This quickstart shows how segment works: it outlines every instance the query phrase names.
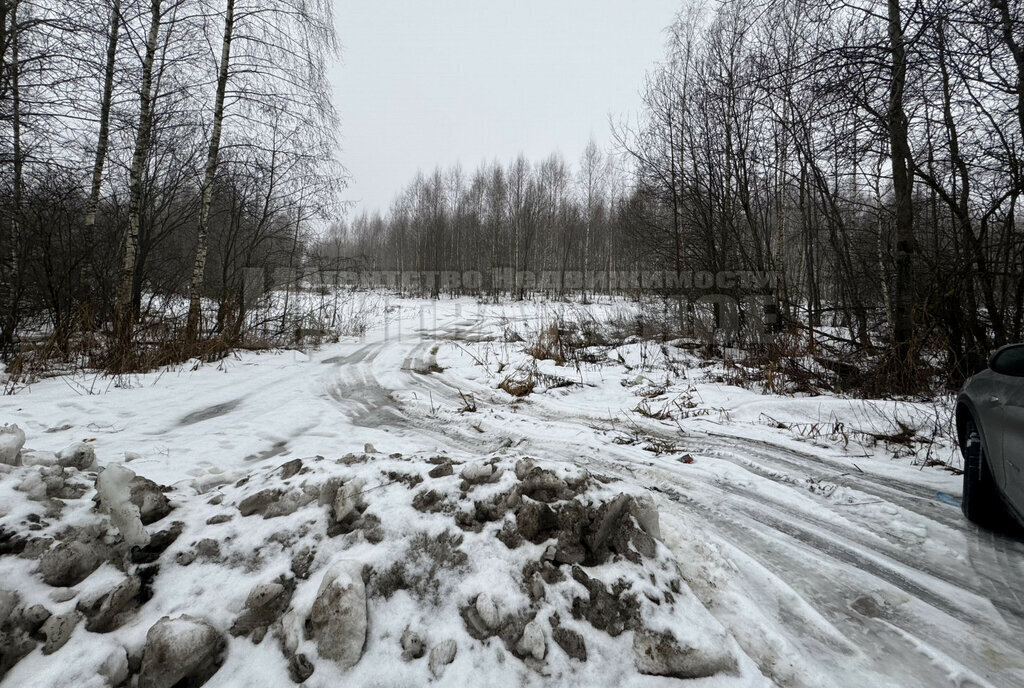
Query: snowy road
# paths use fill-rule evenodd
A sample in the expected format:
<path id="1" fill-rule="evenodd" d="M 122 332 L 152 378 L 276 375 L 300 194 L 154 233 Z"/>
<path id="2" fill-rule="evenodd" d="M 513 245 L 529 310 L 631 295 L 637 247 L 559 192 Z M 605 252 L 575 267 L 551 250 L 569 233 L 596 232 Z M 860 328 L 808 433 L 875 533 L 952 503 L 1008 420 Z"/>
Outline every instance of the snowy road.
<path id="1" fill-rule="evenodd" d="M 340 454 L 370 442 L 384 452 L 449 451 L 478 456 L 505 447 L 544 460 L 570 463 L 650 489 L 660 511 L 664 541 L 677 555 L 691 588 L 771 682 L 781 686 L 1024 686 L 1024 543 L 980 530 L 964 521 L 958 508 L 939 499 L 940 492 L 960 498 L 960 477 L 891 458 L 883 450 L 821 437 L 811 440 L 755 421 L 760 415 L 820 418 L 823 407 L 855 424 L 860 406 L 842 399 L 768 397 L 691 377 L 669 381 L 661 397 L 686 392 L 704 412 L 660 421 L 637 412 L 636 379 L 665 379 L 667 369 L 638 345 L 624 346 L 602 363 L 564 368 L 542 361 L 540 371 L 576 382 L 515 399 L 497 388 L 499 380 L 527 361 L 521 345 L 504 341 L 507 327 L 536 331 L 551 314 L 543 309 L 505 310 L 464 301 L 440 304 L 429 321 L 400 314 L 361 340 L 333 345 L 318 352 L 245 357 L 220 368 L 143 378 L 136 388 L 78 397 L 54 380 L 2 401 L 3 420 L 26 427 L 34 445 L 60 445 L 92 431 L 100 458 L 131 450 L 142 455 L 131 468 L 160 482 L 198 481 L 296 457 Z"/>
<path id="2" fill-rule="evenodd" d="M 469 318 L 448 323 L 437 332 L 421 331 L 422 341 L 380 342 L 337 362 L 338 401 L 356 423 L 392 422 L 410 432 L 430 434 L 439 447 L 454 446 L 467 451 L 495 449 L 495 438 L 508 438 L 519 450 L 542 458 L 568 461 L 652 487 L 673 545 L 683 550 L 684 562 L 699 551 L 708 560 L 693 562 L 691 584 L 771 678 L 781 685 L 1024 686 L 1024 543 L 984 531 L 966 522 L 957 508 L 937 499 L 936 484 L 959 496 L 958 479 L 923 475 L 919 468 L 904 466 L 877 474 L 862 460 L 856 469 L 844 452 L 795 446 L 784 438 L 743 437 L 743 429 L 714 428 L 697 421 L 680 429 L 632 414 L 631 422 L 651 437 L 674 442 L 678 450 L 663 456 L 613 442 L 617 410 L 577 404 L 572 391 L 524 401 L 510 414 L 507 395 L 462 375 L 464 364 L 436 373 L 438 347 L 451 346 L 450 356 L 458 361 L 463 343 L 489 328 Z M 437 421 L 438 409 L 459 409 L 472 393 L 480 410 L 456 420 Z M 393 404 L 391 392 L 420 403 Z M 692 456 L 693 464 L 680 463 L 679 455 Z M 401 357 L 399 372 L 390 366 Z"/>

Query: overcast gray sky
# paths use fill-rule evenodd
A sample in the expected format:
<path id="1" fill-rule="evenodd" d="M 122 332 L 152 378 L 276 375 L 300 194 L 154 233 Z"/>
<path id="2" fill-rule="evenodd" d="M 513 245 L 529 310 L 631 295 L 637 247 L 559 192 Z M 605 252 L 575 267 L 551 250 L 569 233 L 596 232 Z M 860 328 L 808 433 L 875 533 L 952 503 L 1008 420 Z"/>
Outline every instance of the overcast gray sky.
<path id="1" fill-rule="evenodd" d="M 358 202 L 354 210 L 387 210 L 395 194 L 421 169 L 427 171 L 461 162 L 469 173 L 483 160 L 498 159 L 505 162 L 522 152 L 535 161 L 557 150 L 575 164 L 591 134 L 602 144 L 609 141 L 608 117 L 637 112 L 644 72 L 664 54 L 665 32 L 684 0 L 335 0 L 335 13 L 344 59 L 332 72 L 336 104 L 342 119 L 342 160 L 353 177 L 345 199 Z"/>

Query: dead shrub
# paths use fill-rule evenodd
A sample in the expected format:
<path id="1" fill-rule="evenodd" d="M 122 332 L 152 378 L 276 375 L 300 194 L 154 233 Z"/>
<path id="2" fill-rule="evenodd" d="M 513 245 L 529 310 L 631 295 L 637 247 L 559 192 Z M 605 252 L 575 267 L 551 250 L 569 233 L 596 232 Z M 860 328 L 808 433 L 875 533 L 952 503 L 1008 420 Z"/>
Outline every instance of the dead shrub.
<path id="1" fill-rule="evenodd" d="M 498 386 L 512 396 L 518 398 L 525 397 L 532 393 L 536 385 L 536 379 L 532 371 L 525 372 L 519 371 L 505 377 Z"/>
<path id="2" fill-rule="evenodd" d="M 542 329 L 534 343 L 524 350 L 527 354 L 538 360 L 552 360 L 558 365 L 564 365 L 566 361 L 565 350 L 558 321 L 554 321 Z"/>

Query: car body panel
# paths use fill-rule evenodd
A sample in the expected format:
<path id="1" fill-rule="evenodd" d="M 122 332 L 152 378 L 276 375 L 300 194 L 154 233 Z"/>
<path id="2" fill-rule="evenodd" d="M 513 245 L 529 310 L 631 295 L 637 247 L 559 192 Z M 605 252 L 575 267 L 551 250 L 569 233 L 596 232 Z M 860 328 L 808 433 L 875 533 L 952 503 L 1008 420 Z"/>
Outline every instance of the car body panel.
<path id="1" fill-rule="evenodd" d="M 1005 490 L 1006 473 L 1003 463 L 1003 439 L 1005 420 L 1002 411 L 1002 401 L 1000 395 L 1003 391 L 1003 384 L 992 370 L 985 370 L 970 378 L 965 385 L 961 396 L 970 400 L 969 406 L 979 430 L 989 463 L 989 467 L 999 487 Z"/>
<path id="2" fill-rule="evenodd" d="M 956 416 L 959 439 L 962 449 L 966 443 L 966 419 L 973 419 L 980 435 L 988 466 L 998 489 L 1011 513 L 1024 527 L 1024 375 L 1019 367 L 1020 353 L 1024 345 L 1013 345 L 1003 348 L 992 355 L 989 368 L 969 378 L 958 398 Z M 1010 373 L 996 371 L 1000 368 L 997 360 L 1001 353 L 1012 347 L 1019 366 Z"/>
<path id="3" fill-rule="evenodd" d="M 1018 384 L 1014 387 L 1007 386 L 1001 409 L 1002 419 L 1002 443 L 1001 452 L 1005 475 L 1004 490 L 1006 497 L 1018 512 L 1024 511 L 1024 379 L 1017 378 Z"/>

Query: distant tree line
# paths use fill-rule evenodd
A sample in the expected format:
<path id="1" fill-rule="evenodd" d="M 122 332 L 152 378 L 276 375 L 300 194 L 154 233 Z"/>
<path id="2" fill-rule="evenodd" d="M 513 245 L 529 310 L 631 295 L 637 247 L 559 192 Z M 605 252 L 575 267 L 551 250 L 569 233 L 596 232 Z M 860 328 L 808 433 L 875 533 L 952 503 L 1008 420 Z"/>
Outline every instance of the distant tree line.
<path id="1" fill-rule="evenodd" d="M 548 294 L 560 295 L 573 281 L 563 277 L 569 272 L 624 270 L 636 268 L 636 253 L 627 249 L 630 240 L 621 228 L 629 213 L 624 205 L 623 176 L 614 168 L 613 160 L 591 140 L 576 167 L 569 164 L 559 153 L 535 163 L 521 155 L 505 165 L 498 162 L 481 165 L 469 174 L 459 165 L 417 176 L 396 198 L 387 214 L 363 214 L 348 221 L 334 223 L 318 248 L 319 256 L 360 256 L 359 268 L 366 271 L 422 272 L 443 271 L 481 273 L 484 277 L 482 285 L 459 285 L 459 292 L 507 293 L 520 296 L 541 286 Z M 512 279 L 492 280 L 494 270 L 508 271 Z M 544 272 L 549 279 L 542 285 L 526 276 Z M 446 286 L 437 281 L 431 287 L 435 296 Z M 577 285 L 570 290 L 579 292 L 586 285 Z"/>
<path id="2" fill-rule="evenodd" d="M 111 367 L 131 367 L 131 353 L 155 318 L 176 308 L 187 320 L 186 341 L 229 333 L 240 321 L 244 267 L 288 265 L 297 258 L 315 220 L 334 213 L 336 193 L 344 177 L 335 160 L 337 122 L 324 69 L 337 51 L 330 0 L 0 0 L 0 347 L 6 357 L 17 352 L 34 333 L 46 332 L 57 349 L 74 350 L 82 332 L 106 334 Z M 215 315 L 202 306 L 208 297 L 217 305 Z"/>

